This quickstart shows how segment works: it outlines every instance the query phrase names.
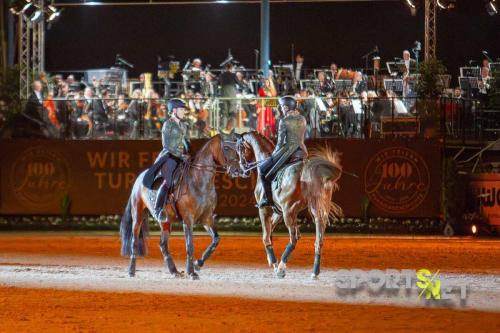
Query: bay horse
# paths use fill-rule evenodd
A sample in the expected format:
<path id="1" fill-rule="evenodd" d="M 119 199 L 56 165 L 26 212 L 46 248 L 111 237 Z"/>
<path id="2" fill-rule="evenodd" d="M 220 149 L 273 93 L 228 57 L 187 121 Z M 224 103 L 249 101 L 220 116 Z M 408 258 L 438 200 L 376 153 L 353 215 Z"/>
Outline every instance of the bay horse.
<path id="1" fill-rule="evenodd" d="M 160 248 L 168 272 L 176 277 L 183 277 L 184 273 L 178 271 L 169 250 L 169 238 L 171 230 L 171 223 L 182 221 L 187 253 L 186 274 L 192 279 L 198 279 L 198 275 L 194 269 L 199 270 L 215 250 L 220 240 L 214 222 L 214 212 L 217 202 L 215 187 L 215 176 L 220 168 L 235 177 L 239 169 L 237 156 L 234 142 L 225 142 L 219 134 L 209 140 L 196 154 L 186 167 L 188 168 L 176 190 L 179 194 L 175 209 L 169 204 L 165 204 L 166 220 L 161 222 Z M 154 191 L 143 186 L 143 179 L 147 170 L 144 170 L 135 181 L 126 207 L 120 223 L 121 251 L 121 256 L 130 256 L 128 272 L 130 277 L 135 276 L 137 256 L 143 256 L 147 254 L 148 215 L 145 211 L 154 212 L 154 207 L 157 188 L 161 185 L 156 182 Z M 212 240 L 200 259 L 193 261 L 194 246 L 193 241 L 193 225 L 201 221 Z"/>
<path id="2" fill-rule="evenodd" d="M 320 272 L 321 251 L 323 244 L 325 230 L 330 217 L 342 217 L 342 209 L 336 204 L 332 202 L 332 193 L 339 189 L 338 184 L 342 171 L 338 155 L 329 148 L 325 148 L 312 154 L 310 158 L 303 162 L 287 165 L 279 172 L 275 179 L 280 178 L 278 188 L 273 183 L 273 200 L 277 209 L 270 207 L 263 207 L 259 209 L 259 216 L 261 221 L 263 233 L 263 240 L 269 265 L 274 267 L 277 276 L 282 279 L 286 274 L 286 264 L 295 247 L 300 235 L 296 221 L 298 214 L 307 208 L 314 220 L 316 229 L 315 256 L 312 274 L 312 278 L 317 278 Z M 271 156 L 275 145 L 267 138 L 256 132 L 249 132 L 237 136 L 236 149 L 240 159 L 240 169 L 248 173 L 248 170 L 255 168 L 260 172 L 258 165 Z M 289 242 L 278 265 L 274 252 L 272 241 L 272 234 L 274 227 L 283 219 L 289 233 Z M 258 203 L 264 189 L 261 183 L 261 178 L 259 173 L 254 193 Z"/>

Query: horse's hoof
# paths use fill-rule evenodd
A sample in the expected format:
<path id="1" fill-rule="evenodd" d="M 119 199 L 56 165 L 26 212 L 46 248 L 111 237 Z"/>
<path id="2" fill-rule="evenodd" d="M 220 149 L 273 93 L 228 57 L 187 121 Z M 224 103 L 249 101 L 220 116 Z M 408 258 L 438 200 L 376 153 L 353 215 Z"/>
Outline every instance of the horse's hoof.
<path id="1" fill-rule="evenodd" d="M 286 264 L 282 262 L 280 262 L 280 263 L 276 269 L 276 274 L 278 278 L 284 278 L 286 274 Z"/>
<path id="2" fill-rule="evenodd" d="M 318 275 L 314 273 L 311 274 L 311 279 L 314 280 L 319 280 L 319 275 Z"/>
<path id="3" fill-rule="evenodd" d="M 129 272 L 129 277 L 135 277 L 135 272 Z"/>
<path id="4" fill-rule="evenodd" d="M 197 272 L 201 271 L 202 264 L 200 260 L 196 260 L 193 264 L 194 270 Z"/>
<path id="5" fill-rule="evenodd" d="M 189 274 L 189 279 L 192 280 L 199 280 L 199 275 L 197 273 L 193 272 L 194 273 Z"/>
<path id="6" fill-rule="evenodd" d="M 175 278 L 182 278 L 184 277 L 184 273 L 183 271 L 179 272 L 180 271 L 176 271 L 170 274 Z"/>
<path id="7" fill-rule="evenodd" d="M 272 266 L 274 273 L 277 273 L 278 271 L 278 264 L 277 263 L 273 263 Z"/>

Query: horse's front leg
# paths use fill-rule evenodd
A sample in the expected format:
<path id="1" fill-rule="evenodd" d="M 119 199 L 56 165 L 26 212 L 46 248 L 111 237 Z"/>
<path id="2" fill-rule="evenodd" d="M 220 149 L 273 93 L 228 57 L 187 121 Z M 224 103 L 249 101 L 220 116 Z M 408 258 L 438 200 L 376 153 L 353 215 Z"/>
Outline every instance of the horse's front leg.
<path id="1" fill-rule="evenodd" d="M 185 219 L 183 225 L 185 239 L 186 245 L 186 252 L 187 256 L 186 263 L 186 273 L 191 279 L 195 280 L 200 279 L 198 275 L 194 270 L 193 258 L 194 252 L 193 228 L 193 223 L 192 219 Z"/>
<path id="2" fill-rule="evenodd" d="M 169 240 L 171 229 L 170 223 L 160 223 L 161 230 L 160 241 L 160 249 L 162 254 L 164 258 L 165 265 L 168 270 L 170 274 L 176 277 L 182 277 L 184 272 L 179 272 L 176 267 L 175 263 L 169 251 Z"/>
<path id="3" fill-rule="evenodd" d="M 278 278 L 284 278 L 286 274 L 286 265 L 291 254 L 294 250 L 296 246 L 298 239 L 296 229 L 296 213 L 284 212 L 284 220 L 289 232 L 289 242 L 282 255 L 281 260 L 278 266 L 276 274 L 277 274 Z"/>
<path id="4" fill-rule="evenodd" d="M 272 233 L 273 229 L 272 218 L 273 213 L 271 207 L 264 207 L 259 209 L 259 214 L 261 222 L 262 228 L 262 240 L 265 248 L 268 264 L 276 270 L 277 268 L 277 261 L 273 247 L 272 240 Z"/>
<path id="5" fill-rule="evenodd" d="M 200 259 L 196 260 L 194 264 L 194 268 L 196 271 L 200 271 L 205 262 L 213 253 L 220 242 L 220 238 L 215 227 L 214 222 L 214 217 L 210 216 L 204 226 L 207 232 L 211 237 L 211 243 L 205 250 Z"/>

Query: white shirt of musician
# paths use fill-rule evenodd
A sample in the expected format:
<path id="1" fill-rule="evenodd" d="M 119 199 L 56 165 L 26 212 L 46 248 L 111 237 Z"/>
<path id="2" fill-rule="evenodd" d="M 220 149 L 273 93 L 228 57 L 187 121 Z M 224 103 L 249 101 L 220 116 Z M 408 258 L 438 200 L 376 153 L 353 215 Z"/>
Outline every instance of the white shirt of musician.
<path id="1" fill-rule="evenodd" d="M 42 103 L 42 93 L 39 91 L 34 91 L 36 96 L 40 103 Z"/>
<path id="2" fill-rule="evenodd" d="M 405 62 L 404 60 L 407 71 L 408 75 L 410 72 L 410 60 L 405 60 Z"/>
<path id="3" fill-rule="evenodd" d="M 300 79 L 301 70 L 303 63 L 296 63 L 296 70 L 295 74 L 296 80 L 300 80 L 301 78 Z"/>

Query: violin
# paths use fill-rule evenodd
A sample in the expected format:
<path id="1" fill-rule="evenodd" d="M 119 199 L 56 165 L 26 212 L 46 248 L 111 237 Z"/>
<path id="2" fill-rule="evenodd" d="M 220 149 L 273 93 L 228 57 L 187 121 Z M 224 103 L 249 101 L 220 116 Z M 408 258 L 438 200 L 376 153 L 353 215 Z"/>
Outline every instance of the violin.
<path id="1" fill-rule="evenodd" d="M 50 95 L 49 95 L 46 100 L 43 101 L 43 106 L 48 112 L 48 116 L 49 120 L 55 127 L 59 127 L 59 124 L 56 113 L 56 109 L 54 101 L 52 96 Z"/>

